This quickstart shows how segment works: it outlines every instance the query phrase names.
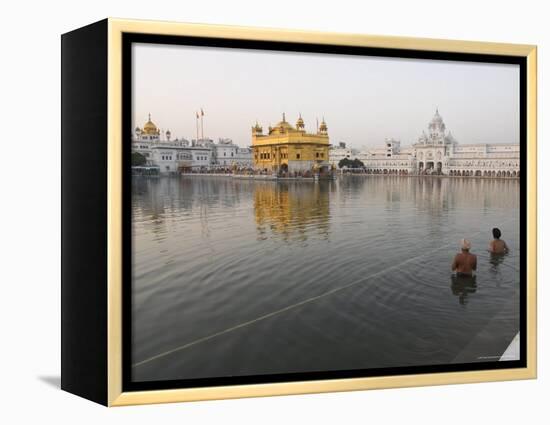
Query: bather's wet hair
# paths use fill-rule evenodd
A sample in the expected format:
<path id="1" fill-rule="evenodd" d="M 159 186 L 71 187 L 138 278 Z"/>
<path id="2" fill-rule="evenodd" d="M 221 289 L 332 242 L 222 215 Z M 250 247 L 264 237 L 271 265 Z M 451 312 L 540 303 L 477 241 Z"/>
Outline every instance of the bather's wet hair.
<path id="1" fill-rule="evenodd" d="M 496 228 L 493 228 L 492 231 L 493 237 L 496 239 L 500 239 L 501 235 L 501 233 L 500 229 Z"/>

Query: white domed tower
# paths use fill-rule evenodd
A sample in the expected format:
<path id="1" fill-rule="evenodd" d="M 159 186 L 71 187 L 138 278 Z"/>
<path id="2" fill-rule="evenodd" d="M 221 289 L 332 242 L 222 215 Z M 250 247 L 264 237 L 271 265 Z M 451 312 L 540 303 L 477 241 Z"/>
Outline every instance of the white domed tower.
<path id="1" fill-rule="evenodd" d="M 429 134 L 429 138 L 432 143 L 437 144 L 444 144 L 445 132 L 446 128 L 442 118 L 439 113 L 437 108 L 435 114 L 428 126 Z"/>
<path id="2" fill-rule="evenodd" d="M 446 134 L 446 127 L 437 108 L 435 114 L 428 125 L 428 133 L 423 131 L 417 142 L 413 146 L 414 150 L 414 154 L 417 160 L 417 172 L 421 174 L 448 174 L 449 157 L 453 147 L 457 142 L 450 133 Z"/>

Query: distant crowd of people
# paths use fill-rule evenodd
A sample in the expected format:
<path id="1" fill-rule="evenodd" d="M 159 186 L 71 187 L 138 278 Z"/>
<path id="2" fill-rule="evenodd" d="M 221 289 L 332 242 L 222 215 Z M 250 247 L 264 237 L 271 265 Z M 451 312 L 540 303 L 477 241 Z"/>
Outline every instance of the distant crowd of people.
<path id="1" fill-rule="evenodd" d="M 477 255 L 470 253 L 471 246 L 471 242 L 465 238 L 460 241 L 461 252 L 455 256 L 451 266 L 452 271 L 456 273 L 457 276 L 473 276 L 473 275 L 477 269 Z M 509 249 L 505 241 L 501 239 L 502 234 L 499 228 L 492 228 L 493 239 L 489 244 L 488 251 L 494 255 L 502 255 L 508 253 Z"/>

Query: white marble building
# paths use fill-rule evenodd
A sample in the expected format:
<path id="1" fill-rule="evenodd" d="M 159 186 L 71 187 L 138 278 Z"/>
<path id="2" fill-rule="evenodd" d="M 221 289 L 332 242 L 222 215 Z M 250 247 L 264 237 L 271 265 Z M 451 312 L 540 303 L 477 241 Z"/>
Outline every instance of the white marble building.
<path id="1" fill-rule="evenodd" d="M 428 126 L 428 132 L 423 132 L 415 144 L 407 148 L 402 148 L 399 141 L 392 139 L 386 139 L 384 147 L 360 152 L 359 159 L 364 163 L 367 173 L 376 174 L 402 174 L 467 176 L 490 177 L 520 177 L 520 150 L 518 144 L 472 144 L 460 145 L 447 129 L 437 109 Z"/>
<path id="2" fill-rule="evenodd" d="M 234 165 L 237 153 L 239 147 L 233 143 L 232 139 L 226 139 L 220 138 L 217 144 L 213 145 L 214 153 L 214 162 L 216 166 L 228 168 Z"/>
<path id="3" fill-rule="evenodd" d="M 329 146 L 329 163 L 333 166 L 337 168 L 340 161 L 346 158 L 352 160 L 358 157 L 358 150 L 345 146 L 347 145 L 341 141 L 337 146 Z"/>
<path id="4" fill-rule="evenodd" d="M 235 158 L 235 165 L 240 168 L 252 168 L 253 166 L 253 162 L 252 155 L 253 157 L 252 149 L 250 148 L 243 148 L 239 147 L 237 150 Z"/>
<path id="5" fill-rule="evenodd" d="M 390 174 L 414 174 L 416 169 L 416 162 L 411 148 L 401 149 L 401 144 L 399 140 L 391 139 L 386 139 L 384 143 L 384 147 L 360 151 L 358 158 L 364 163 L 367 172 Z"/>
<path id="6" fill-rule="evenodd" d="M 237 146 L 229 139 L 219 139 L 217 144 L 211 139 L 201 139 L 189 141 L 185 139 L 171 139 L 171 134 L 169 130 L 163 132 L 152 122 L 149 114 L 149 118 L 142 128 L 136 127 L 132 144 L 132 151 L 142 154 L 146 158 L 148 166 L 158 166 L 160 174 L 169 174 L 181 172 L 204 171 L 214 168 L 223 168 L 235 166 L 250 167 L 252 163 L 252 153 L 250 149 Z"/>

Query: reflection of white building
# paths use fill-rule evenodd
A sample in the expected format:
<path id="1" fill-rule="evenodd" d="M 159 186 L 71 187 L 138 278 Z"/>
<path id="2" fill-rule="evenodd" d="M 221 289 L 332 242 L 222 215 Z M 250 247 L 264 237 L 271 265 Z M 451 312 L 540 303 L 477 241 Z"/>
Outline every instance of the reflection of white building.
<path id="1" fill-rule="evenodd" d="M 242 167 L 250 167 L 252 162 L 252 153 L 250 149 L 237 147 L 230 139 L 220 139 L 217 144 L 211 139 L 202 139 L 189 141 L 185 139 L 178 139 L 172 140 L 170 131 L 161 132 L 151 120 L 151 116 L 142 128 L 136 127 L 132 144 L 132 151 L 142 154 L 146 159 L 148 165 L 158 166 L 161 174 L 196 171 L 204 171 L 216 166 L 227 167 L 234 165 Z"/>
<path id="2" fill-rule="evenodd" d="M 398 140 L 386 139 L 384 148 L 371 149 L 360 153 L 359 158 L 364 164 L 368 173 L 379 174 L 433 174 L 467 176 L 508 177 L 519 177 L 520 150 L 519 145 L 505 144 L 479 144 L 459 145 L 445 125 L 437 109 L 435 114 L 428 126 L 428 133 L 423 132 L 416 143 L 410 147 L 402 149 Z"/>

